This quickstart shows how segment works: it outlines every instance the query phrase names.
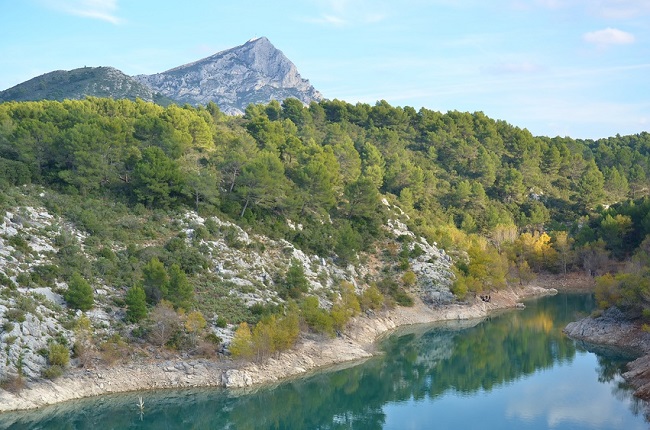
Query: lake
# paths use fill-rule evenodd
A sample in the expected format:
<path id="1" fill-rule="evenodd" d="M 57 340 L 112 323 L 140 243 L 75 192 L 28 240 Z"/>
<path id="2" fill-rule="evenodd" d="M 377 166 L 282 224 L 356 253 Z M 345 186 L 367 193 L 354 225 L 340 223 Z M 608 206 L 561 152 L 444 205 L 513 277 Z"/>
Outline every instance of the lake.
<path id="1" fill-rule="evenodd" d="M 587 315 L 595 307 L 592 295 L 560 295 L 528 302 L 525 310 L 507 311 L 480 321 L 457 321 L 403 329 L 387 338 L 382 344 L 383 354 L 353 366 L 320 372 L 276 385 L 246 390 L 207 389 L 149 392 L 107 396 L 56 405 L 34 411 L 0 414 L 0 428 L 23 429 L 408 429 L 648 429 L 641 402 L 635 399 L 619 374 L 631 357 L 604 351 L 594 353 L 564 336 L 560 331 L 567 323 Z M 145 405 L 143 414 L 136 405 L 141 394 Z"/>

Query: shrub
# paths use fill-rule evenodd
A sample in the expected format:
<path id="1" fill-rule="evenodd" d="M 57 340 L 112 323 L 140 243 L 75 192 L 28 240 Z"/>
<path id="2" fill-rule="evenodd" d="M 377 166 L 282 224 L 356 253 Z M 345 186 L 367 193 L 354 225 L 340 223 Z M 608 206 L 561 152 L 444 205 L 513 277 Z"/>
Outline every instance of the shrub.
<path id="1" fill-rule="evenodd" d="M 58 343 L 53 343 L 49 345 L 48 356 L 48 362 L 53 366 L 59 366 L 63 368 L 69 364 L 70 356 L 69 351 L 67 347 Z"/>
<path id="2" fill-rule="evenodd" d="M 334 329 L 338 331 L 343 330 L 350 319 L 359 313 L 361 309 L 358 298 L 354 292 L 354 286 L 348 282 L 344 282 L 341 287 L 341 298 L 331 307 L 330 316 L 332 317 Z"/>
<path id="3" fill-rule="evenodd" d="M 112 364 L 118 360 L 123 358 L 127 356 L 128 352 L 128 345 L 118 334 L 114 334 L 114 335 L 100 345 L 99 350 L 100 348 L 101 356 L 102 360 L 108 364 Z"/>
<path id="4" fill-rule="evenodd" d="M 376 286 L 371 286 L 362 293 L 360 303 L 361 307 L 364 311 L 371 310 L 377 310 L 381 309 L 384 303 L 384 297 L 383 295 Z"/>
<path id="5" fill-rule="evenodd" d="M 70 307 L 84 311 L 90 310 L 93 306 L 94 302 L 94 295 L 93 290 L 89 283 L 76 271 L 71 277 L 68 283 L 68 289 L 64 294 L 64 298 Z"/>
<path id="6" fill-rule="evenodd" d="M 215 324 L 217 328 L 225 328 L 227 325 L 227 320 L 222 316 L 217 317 Z"/>
<path id="7" fill-rule="evenodd" d="M 307 292 L 309 288 L 309 283 L 305 275 L 302 264 L 298 260 L 293 260 L 291 265 L 286 274 L 284 281 L 283 288 L 280 292 L 280 296 L 284 298 L 290 297 L 295 299 L 300 297 L 302 294 Z"/>
<path id="8" fill-rule="evenodd" d="M 203 226 L 198 226 L 194 228 L 193 239 L 195 241 L 207 240 L 210 236 L 210 234 L 207 228 Z"/>
<path id="9" fill-rule="evenodd" d="M 25 321 L 26 317 L 25 312 L 19 309 L 10 309 L 5 312 L 5 317 L 8 321 L 13 322 L 21 323 Z"/>
<path id="10" fill-rule="evenodd" d="M 330 336 L 334 336 L 334 321 L 330 314 L 325 310 L 319 307 L 318 299 L 313 296 L 305 298 L 301 305 L 302 316 L 308 326 L 316 332 L 326 334 Z"/>
<path id="11" fill-rule="evenodd" d="M 417 277 L 414 272 L 410 271 L 406 271 L 402 277 L 402 281 L 404 285 L 408 287 L 412 286 L 416 283 L 417 279 Z"/>
<path id="12" fill-rule="evenodd" d="M 11 393 L 16 394 L 20 392 L 25 386 L 25 381 L 22 375 L 18 374 L 14 375 L 9 375 L 3 379 L 0 383 L 0 388 L 1 388 Z"/>
<path id="13" fill-rule="evenodd" d="M 52 365 L 42 370 L 42 373 L 41 371 L 42 376 L 48 379 L 53 380 L 63 375 L 64 370 L 62 366 L 56 365 Z"/>

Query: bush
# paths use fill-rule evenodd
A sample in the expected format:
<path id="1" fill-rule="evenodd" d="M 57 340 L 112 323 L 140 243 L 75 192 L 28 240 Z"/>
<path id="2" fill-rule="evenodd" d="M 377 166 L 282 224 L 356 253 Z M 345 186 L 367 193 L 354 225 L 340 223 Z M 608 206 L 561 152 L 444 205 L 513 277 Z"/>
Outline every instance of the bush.
<path id="1" fill-rule="evenodd" d="M 114 334 L 114 335 L 100 345 L 101 358 L 104 362 L 108 364 L 112 364 L 118 360 L 125 358 L 128 354 L 128 345 L 118 334 Z"/>
<path id="2" fill-rule="evenodd" d="M 53 380 L 63 375 L 64 371 L 63 367 L 58 365 L 52 365 L 42 370 L 41 375 L 42 373 L 42 376 L 48 379 Z"/>
<path id="3" fill-rule="evenodd" d="M 309 283 L 305 275 L 302 264 L 298 260 L 293 260 L 291 265 L 286 274 L 282 288 L 279 294 L 282 298 L 290 297 L 295 299 L 300 297 L 304 293 L 308 292 L 309 288 Z"/>
<path id="4" fill-rule="evenodd" d="M 11 393 L 16 394 L 20 392 L 25 386 L 25 381 L 23 377 L 19 374 L 17 375 L 10 375 L 1 381 L 0 382 L 0 388 L 1 388 Z"/>
<path id="5" fill-rule="evenodd" d="M 225 328 L 227 325 L 227 320 L 222 316 L 217 317 L 215 324 L 217 328 Z"/>
<path id="6" fill-rule="evenodd" d="M 417 279 L 417 277 L 414 272 L 410 271 L 406 271 L 402 277 L 402 281 L 405 286 L 408 287 L 412 286 L 416 283 Z"/>
<path id="7" fill-rule="evenodd" d="M 94 295 L 93 290 L 89 283 L 76 271 L 71 277 L 68 283 L 68 289 L 64 294 L 64 298 L 70 307 L 84 311 L 90 310 L 93 306 L 94 302 Z"/>
<path id="8" fill-rule="evenodd" d="M 316 332 L 326 334 L 333 337 L 334 335 L 334 321 L 330 314 L 325 310 L 319 307 L 318 299 L 313 296 L 306 297 L 301 305 L 302 316 L 308 326 Z"/>
<path id="9" fill-rule="evenodd" d="M 25 312 L 19 309 L 10 309 L 5 312 L 5 318 L 10 322 L 14 322 L 21 323 L 25 321 L 26 317 Z"/>
<path id="10" fill-rule="evenodd" d="M 401 306 L 413 306 L 414 303 L 412 297 L 407 294 L 396 282 L 389 278 L 385 278 L 378 283 L 378 288 L 385 294 L 389 296 L 394 299 L 397 304 Z"/>
<path id="11" fill-rule="evenodd" d="M 383 295 L 376 286 L 371 286 L 362 293 L 360 303 L 361 307 L 364 311 L 371 310 L 377 310 L 381 309 L 384 303 L 384 297 Z"/>
<path id="12" fill-rule="evenodd" d="M 58 343 L 53 343 L 49 345 L 48 356 L 48 362 L 53 366 L 59 366 L 63 368 L 69 364 L 70 356 L 69 351 L 67 347 Z"/>

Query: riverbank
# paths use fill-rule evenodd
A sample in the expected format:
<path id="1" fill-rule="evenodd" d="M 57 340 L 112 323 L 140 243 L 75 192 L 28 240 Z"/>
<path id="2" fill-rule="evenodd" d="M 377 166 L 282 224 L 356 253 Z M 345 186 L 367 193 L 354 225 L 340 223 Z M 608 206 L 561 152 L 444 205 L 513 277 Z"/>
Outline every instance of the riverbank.
<path id="1" fill-rule="evenodd" d="M 461 320 L 485 317 L 493 311 L 517 307 L 521 301 L 540 296 L 555 294 L 557 290 L 531 285 L 492 293 L 490 302 L 486 302 L 477 297 L 467 303 L 431 308 L 419 301 L 411 308 L 399 307 L 369 316 L 358 317 L 351 321 L 349 328 L 343 335 L 334 339 L 303 337 L 293 349 L 261 363 L 239 363 L 226 360 L 172 360 L 141 362 L 109 367 L 99 367 L 91 369 L 72 369 L 62 377 L 53 381 L 46 380 L 29 383 L 27 387 L 16 394 L 0 390 L 0 412 L 5 411 L 31 409 L 70 400 L 112 393 L 170 388 L 213 387 L 244 388 L 275 382 L 321 368 L 371 357 L 376 351 L 375 345 L 378 340 L 400 326 L 448 320 Z"/>
<path id="2" fill-rule="evenodd" d="M 603 345 L 641 356 L 627 365 L 628 371 L 621 376 L 635 389 L 634 395 L 646 401 L 650 401 L 650 333 L 644 330 L 641 321 L 629 321 L 617 308 L 610 308 L 597 317 L 590 317 L 568 324 L 564 330 L 569 337 L 596 345 Z"/>

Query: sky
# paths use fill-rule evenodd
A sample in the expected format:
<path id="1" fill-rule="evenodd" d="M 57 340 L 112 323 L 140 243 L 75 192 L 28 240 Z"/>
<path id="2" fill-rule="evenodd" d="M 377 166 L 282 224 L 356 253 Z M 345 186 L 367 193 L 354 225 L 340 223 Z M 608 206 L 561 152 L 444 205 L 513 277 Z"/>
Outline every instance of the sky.
<path id="1" fill-rule="evenodd" d="M 537 135 L 595 139 L 650 131 L 650 0 L 251 0 L 245 1 L 199 0 L 187 1 L 115 0 L 0 0 L 0 91 L 47 72 L 89 66 L 112 66 L 130 75 L 158 73 L 211 55 L 264 35 L 295 64 L 300 72 L 325 98 L 373 104 L 382 99 L 394 106 L 422 107 L 437 111 L 482 111 L 491 118 L 503 120 Z"/>

